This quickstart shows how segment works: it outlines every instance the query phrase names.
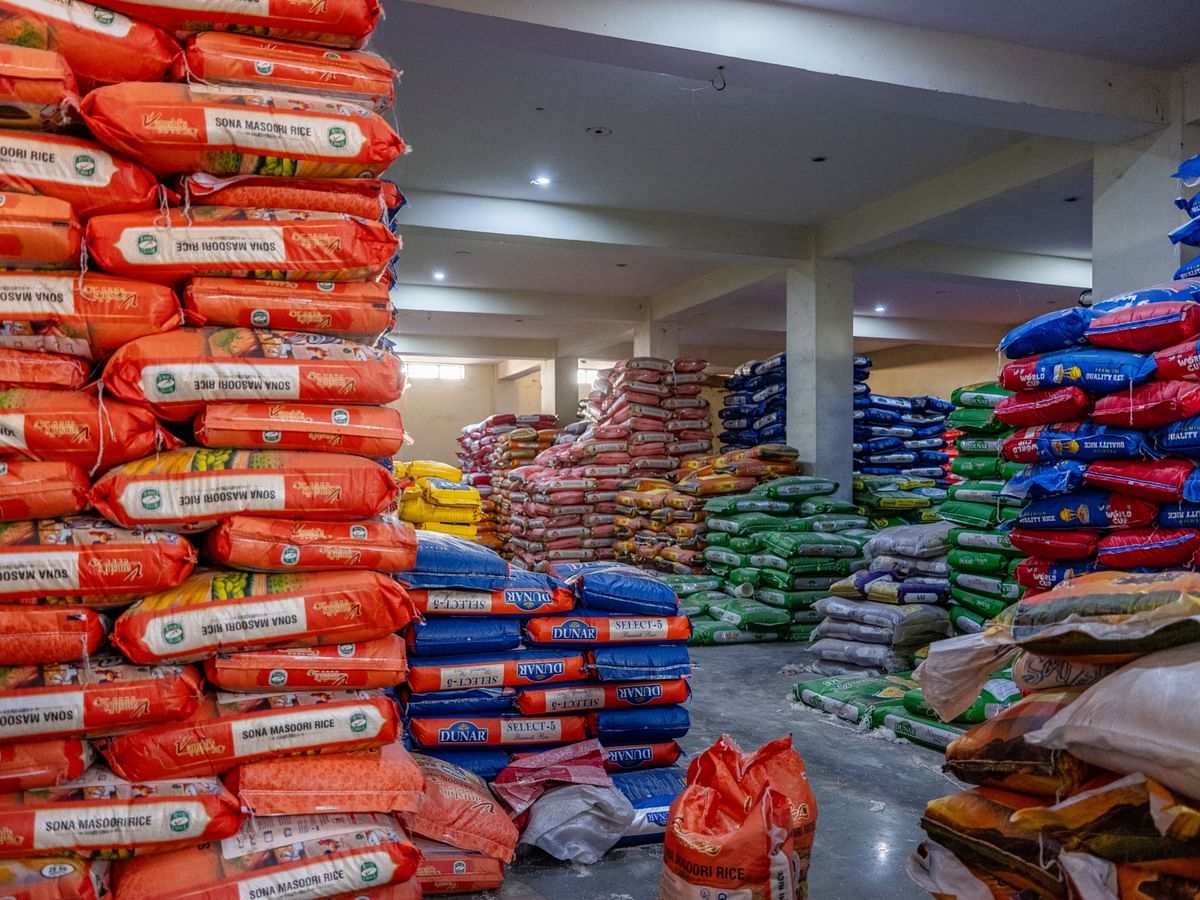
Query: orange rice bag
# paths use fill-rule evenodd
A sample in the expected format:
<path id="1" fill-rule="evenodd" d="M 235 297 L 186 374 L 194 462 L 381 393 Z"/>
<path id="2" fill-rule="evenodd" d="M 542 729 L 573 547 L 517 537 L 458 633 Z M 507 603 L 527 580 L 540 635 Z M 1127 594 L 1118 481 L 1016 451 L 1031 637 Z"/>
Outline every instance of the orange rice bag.
<path id="1" fill-rule="evenodd" d="M 91 766 L 94 756 L 91 744 L 82 738 L 65 738 L 56 740 L 35 741 L 0 745 L 0 794 L 40 787 L 55 786 L 79 777 Z M 0 891 L 4 883 L 0 880 Z"/>
<path id="2" fill-rule="evenodd" d="M 407 202 L 394 182 L 382 179 L 282 178 L 275 176 L 243 175 L 221 178 L 203 172 L 180 177 L 181 192 L 192 204 L 206 206 L 309 210 L 342 213 L 369 220 L 390 221 Z"/>
<path id="3" fill-rule="evenodd" d="M 87 508 L 90 480 L 86 472 L 74 463 L 59 461 L 28 461 L 15 459 L 0 461 L 0 521 L 17 521 L 64 517 L 79 513 Z"/>
<path id="4" fill-rule="evenodd" d="M 218 775 L 240 765 L 284 755 L 337 753 L 380 746 L 395 742 L 400 729 L 399 716 L 393 700 L 377 696 L 365 699 L 342 700 L 299 707 L 282 707 L 253 712 L 220 714 L 215 704 L 208 700 L 188 719 L 110 738 L 98 747 L 116 773 L 134 780 Z"/>
<path id="5" fill-rule="evenodd" d="M 63 856 L 43 856 L 7 861 L 0 868 L 0 896 L 17 900 L 108 900 L 111 896 L 109 889 L 109 874 L 110 862 L 106 860 L 86 860 Z"/>
<path id="6" fill-rule="evenodd" d="M 161 83 L 126 83 L 97 89 L 84 98 L 81 109 L 88 128 L 102 143 L 139 160 L 158 176 L 204 172 L 219 176 L 251 174 L 308 178 L 355 178 L 379 176 L 407 150 L 404 142 L 378 114 L 361 107 L 296 93 L 241 92 L 193 85 Z"/>
<path id="7" fill-rule="evenodd" d="M 411 718 L 408 725 L 414 744 L 425 748 L 462 749 L 489 747 L 555 745 L 580 742 L 587 738 L 586 718 L 577 714 L 553 717 L 520 717 L 478 716 L 451 718 Z"/>
<path id="8" fill-rule="evenodd" d="M 690 621 L 684 616 L 653 617 L 649 616 L 609 616 L 589 618 L 554 616 L 532 618 L 526 623 L 525 632 L 529 643 L 538 646 L 574 646 L 600 644 L 606 645 L 673 642 L 686 641 L 691 635 Z"/>
<path id="9" fill-rule="evenodd" d="M 671 681 L 581 685 L 522 690 L 518 695 L 517 704 L 522 715 L 531 716 L 553 715 L 566 712 L 570 713 L 606 709 L 624 709 L 648 706 L 686 703 L 690 696 L 690 689 L 686 678 Z"/>
<path id="10" fill-rule="evenodd" d="M 392 106 L 396 73 L 387 61 L 372 53 L 330 50 L 250 35 L 208 32 L 190 37 L 175 64 L 172 77 L 177 81 L 192 81 L 269 91 L 289 91 L 343 99 L 381 112 Z"/>
<path id="11" fill-rule="evenodd" d="M 227 691 L 263 691 L 289 689 L 373 689 L 391 687 L 403 683 L 407 670 L 406 646 L 403 637 L 393 634 L 373 640 L 315 647 L 296 647 L 222 654 L 204 661 L 205 673 L 211 683 Z"/>
<path id="12" fill-rule="evenodd" d="M 98 471 L 154 453 L 157 449 L 177 447 L 180 442 L 164 430 L 149 411 L 116 400 L 99 398 L 82 392 L 21 388 L 0 389 L 0 456 L 19 455 L 37 460 L 73 462 L 89 472 Z"/>
<path id="13" fill-rule="evenodd" d="M 190 575 L 197 558 L 196 550 L 188 541 L 172 533 L 124 529 L 98 518 L 77 517 L 0 523 L 0 603 L 68 597 L 80 597 L 86 605 L 113 603 L 121 598 L 174 588 Z"/>
<path id="14" fill-rule="evenodd" d="M 225 776 L 225 784 L 238 799 L 244 811 L 255 816 L 322 814 L 354 812 L 415 812 L 425 804 L 425 776 L 401 743 L 392 743 L 376 749 L 311 757 L 284 757 L 259 761 L 238 767 Z"/>
<path id="15" fill-rule="evenodd" d="M 335 3 L 314 3 L 310 0 L 272 0 L 271 4 L 219 3 L 209 0 L 110 0 L 111 8 L 153 23 L 179 36 L 202 31 L 247 31 L 257 35 L 331 46 L 355 46 L 365 40 L 372 32 L 382 13 L 380 0 L 341 0 Z"/>
<path id="16" fill-rule="evenodd" d="M 445 894 L 470 894 L 474 896 L 481 892 L 495 890 L 502 886 L 504 878 L 504 863 L 478 851 L 466 850 L 416 837 L 414 841 L 423 858 L 417 869 L 417 880 L 425 896 Z"/>
<path id="17" fill-rule="evenodd" d="M 417 538 L 411 525 L 392 519 L 376 519 L 345 523 L 326 523 L 235 515 L 223 521 L 208 537 L 206 549 L 208 559 L 221 565 L 254 571 L 315 571 L 329 569 L 372 569 L 387 573 L 410 571 L 415 565 Z"/>
<path id="18" fill-rule="evenodd" d="M 187 421 L 213 402 L 260 400 L 347 404 L 387 404 L 399 399 L 405 387 L 404 363 L 391 352 L 331 337 L 295 332 L 258 331 L 242 328 L 185 328 L 167 335 L 155 335 L 132 342 L 114 354 L 104 369 L 103 381 L 106 388 L 122 399 L 150 407 L 167 421 Z"/>
<path id="19" fill-rule="evenodd" d="M 54 198 L 17 193 L 0 192 L 0 268 L 19 269 L 63 269 L 78 268 L 80 261 L 81 229 L 69 203 Z"/>
<path id="20" fill-rule="evenodd" d="M 406 627 L 412 619 L 411 605 L 403 588 L 380 573 L 362 571 L 301 573 L 288 575 L 266 575 L 227 570 L 212 570 L 199 573 L 176 589 L 144 597 L 117 618 L 111 641 L 132 660 L 150 662 L 165 660 L 202 660 L 222 650 L 233 651 L 285 646 L 341 644 L 378 639 Z"/>
<path id="21" fill-rule="evenodd" d="M 85 856 L 124 856 L 141 852 L 168 850 L 229 837 L 237 832 L 242 819 L 235 797 L 216 779 L 128 783 L 98 765 L 67 784 L 0 795 L 0 831 L 10 838 L 0 845 L 0 858 L 24 857 L 34 853 L 61 853 Z"/>
<path id="22" fill-rule="evenodd" d="M 142 667 L 130 665 L 119 657 L 94 658 L 84 665 L 67 664 L 42 667 L 33 684 L 0 690 L 0 744 L 82 736 L 94 737 L 186 718 L 194 713 L 200 701 L 202 678 L 194 668 L 186 666 Z"/>
<path id="23" fill-rule="evenodd" d="M 325 521 L 354 521 L 381 513 L 392 501 L 397 488 L 387 469 L 373 461 L 351 455 L 308 451 L 260 451 L 188 448 L 169 451 L 112 469 L 95 483 L 91 495 L 92 504 L 107 518 L 129 526 L 146 525 L 187 532 L 205 530 L 231 514 L 250 513 L 275 518 L 306 518 Z"/>
<path id="24" fill-rule="evenodd" d="M 0 43 L 0 124 L 7 128 L 26 128 L 36 130 L 56 130 L 71 124 L 73 112 L 79 107 L 79 96 L 74 76 L 64 58 L 54 51 Z"/>
<path id="25" fill-rule="evenodd" d="M 247 281 L 223 278 L 194 278 L 183 291 L 185 315 L 188 324 L 282 329 L 334 335 L 352 340 L 372 342 L 391 329 L 395 317 L 389 299 L 389 286 L 379 282 L 283 282 L 256 280 Z"/>
<path id="26" fill-rule="evenodd" d="M 99 274 L 88 274 L 82 278 L 75 272 L 0 273 L 0 347 L 29 351 L 44 350 L 96 360 L 106 357 L 123 345 L 140 337 L 171 331 L 181 324 L 182 316 L 178 299 L 170 288 L 146 282 Z"/>
<path id="27" fill-rule="evenodd" d="M 159 186 L 155 178 L 140 165 L 115 155 L 95 141 L 67 136 L 0 129 L 0 189 L 47 196 L 68 202 L 80 221 L 100 213 L 115 213 L 153 208 L 157 203 Z"/>
<path id="28" fill-rule="evenodd" d="M 170 36 L 154 26 L 125 16 L 80 0 L 64 3 L 53 0 L 0 0 L 0 43 L 57 51 L 65 58 L 84 92 L 99 84 L 127 81 L 158 81 L 163 78 L 178 48 Z"/>
<path id="29" fill-rule="evenodd" d="M 419 754 L 412 756 L 425 775 L 427 802 L 416 812 L 403 816 L 404 823 L 413 834 L 466 850 L 476 850 L 504 862 L 512 862 L 519 836 L 518 830 L 493 795 L 485 782 L 472 772 L 436 758 Z"/>
<path id="30" fill-rule="evenodd" d="M 259 401 L 246 403 L 220 403 L 207 406 L 195 419 L 194 430 L 198 443 L 205 447 L 254 448 L 293 450 L 323 450 L 354 454 L 376 459 L 394 457 L 405 444 L 405 433 L 400 412 L 395 408 L 379 406 L 336 406 Z"/>
<path id="31" fill-rule="evenodd" d="M 247 277 L 303 280 L 356 281 L 380 277 L 399 248 L 399 240 L 382 222 L 359 219 L 341 214 L 287 209 L 254 209 L 223 207 L 196 207 L 187 212 L 175 210 L 166 215 L 155 210 L 92 217 L 86 228 L 87 249 L 102 268 L 113 273 L 168 284 L 193 276 Z"/>
<path id="32" fill-rule="evenodd" d="M 0 606 L 0 657 L 6 665 L 51 664 L 83 660 L 97 651 L 107 635 L 107 621 L 99 614 L 89 609 L 50 606 L 42 607 Z"/>
<path id="33" fill-rule="evenodd" d="M 76 357 L 40 351 L 16 350 L 0 347 L 0 389 L 7 387 L 20 387 L 77 390 L 85 385 L 91 368 L 86 362 Z"/>

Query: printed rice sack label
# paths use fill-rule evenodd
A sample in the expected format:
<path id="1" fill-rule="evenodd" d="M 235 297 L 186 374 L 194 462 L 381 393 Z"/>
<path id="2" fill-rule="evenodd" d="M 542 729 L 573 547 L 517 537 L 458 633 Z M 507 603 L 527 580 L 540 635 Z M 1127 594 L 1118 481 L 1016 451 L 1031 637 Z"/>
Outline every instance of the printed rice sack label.
<path id="1" fill-rule="evenodd" d="M 105 388 L 124 400 L 151 407 L 156 414 L 169 421 L 187 421 L 203 410 L 206 404 L 225 401 L 271 401 L 366 405 L 393 403 L 401 397 L 405 384 L 403 362 L 391 352 L 330 337 L 297 332 L 275 332 L 238 328 L 186 328 L 133 341 L 120 349 L 107 363 L 103 377 Z"/>
<path id="2" fill-rule="evenodd" d="M 70 67 L 61 55 L 53 51 L 35 47 L 21 46 L 6 42 L 0 46 L 0 103 L 4 108 L 4 123 L 6 127 L 30 129 L 36 131 L 53 131 L 69 126 L 80 99 L 75 79 Z"/>
<path id="3" fill-rule="evenodd" d="M 649 642 L 656 643 L 686 641 L 692 632 L 686 616 L 656 617 L 640 617 L 612 616 L 591 618 L 555 617 L 539 617 L 530 619 L 525 625 L 525 634 L 530 644 L 540 646 L 591 646 L 599 643 L 616 644 Z"/>
<path id="4" fill-rule="evenodd" d="M 387 573 L 407 572 L 415 566 L 417 541 L 416 534 L 410 525 L 393 519 L 381 518 L 350 522 L 319 522 L 235 515 L 223 520 L 207 537 L 206 552 L 209 560 L 221 565 L 254 571 L 315 571 L 329 569 L 371 569 Z M 4 480 L 0 476 L 0 499 Z"/>
<path id="5" fill-rule="evenodd" d="M 33 788 L 57 786 L 80 776 L 91 766 L 94 756 L 91 743 L 79 738 L 66 738 L 54 740 L 40 740 L 0 745 L 0 792 L 7 794 Z"/>
<path id="6" fill-rule="evenodd" d="M 140 852 L 166 850 L 210 840 L 219 840 L 237 833 L 242 818 L 234 797 L 216 779 L 131 784 L 96 766 L 77 779 L 57 787 L 38 788 L 0 796 L 0 830 L 10 838 L 0 847 L 0 857 L 8 858 L 51 853 L 76 854 L 84 856 L 124 856 Z"/>
<path id="7" fill-rule="evenodd" d="M 141 165 L 115 155 L 103 146 L 91 140 L 57 135 L 5 130 L 0 133 L 0 190 L 41 195 L 68 203 L 81 222 L 95 215 L 152 209 L 157 203 L 158 183 Z M 9 3 L 1 3 L 0 16 Z M 53 0 L 39 0 L 49 5 Z"/>
<path id="8" fill-rule="evenodd" d="M 96 517 L 0 523 L 0 603 L 48 598 L 81 598 L 86 605 L 120 604 L 124 598 L 175 587 L 190 575 L 198 556 L 193 546 L 177 535 L 136 529 L 126 530 Z"/>
<path id="9" fill-rule="evenodd" d="M 1095 488 L 1087 488 L 1075 493 L 1033 502 L 1021 511 L 1018 522 L 1021 529 L 1068 529 L 1075 528 L 1092 529 L 1145 527 L 1154 523 L 1158 510 L 1158 504 L 1145 500 Z"/>
<path id="10" fill-rule="evenodd" d="M 24 194 L 0 192 L 0 269 L 68 269 L 79 265 L 82 231 L 69 204 L 61 200 Z M 0 66 L 0 85 L 2 85 L 2 66 Z M 5 49 L 0 45 L 0 56 Z"/>
<path id="11" fill-rule="evenodd" d="M 352 0 L 331 5 L 314 6 L 306 0 L 275 0 L 271 4 L 215 3 L 210 0 L 173 0 L 165 3 L 160 0 L 115 0 L 110 6 L 138 19 L 151 22 L 169 32 L 182 37 L 198 31 L 245 31 L 258 35 L 334 47 L 358 45 L 371 34 L 382 15 L 382 5 L 375 0 Z"/>
<path id="12" fill-rule="evenodd" d="M 63 56 L 78 79 L 81 90 L 85 92 L 95 85 L 126 81 L 161 81 L 178 47 L 168 34 L 149 24 L 85 2 L 60 3 L 52 0 L 3 0 L 0 4 L 0 36 L 6 44 L 56 51 Z"/>
<path id="13" fill-rule="evenodd" d="M 406 827 L 414 834 L 466 850 L 476 850 L 503 862 L 512 861 L 519 835 L 518 830 L 482 779 L 463 768 L 427 755 L 415 754 L 413 758 L 425 776 L 427 801 L 417 812 L 403 816 Z"/>
<path id="14" fill-rule="evenodd" d="M 394 318 L 386 284 L 379 282 L 304 282 L 207 278 L 192 278 L 183 291 L 183 304 L 188 324 L 292 330 L 329 335 L 372 343 L 380 335 L 390 331 Z"/>
<path id="15" fill-rule="evenodd" d="M 399 247 L 398 240 L 384 224 L 333 213 L 279 209 L 269 210 L 226 207 L 196 207 L 185 213 L 172 211 L 168 216 L 152 211 L 95 216 L 88 223 L 85 236 L 89 252 L 102 267 L 116 274 L 168 284 L 193 276 L 271 278 L 288 280 L 353 281 L 379 278 Z"/>
<path id="16" fill-rule="evenodd" d="M 400 727 L 395 703 L 386 697 L 379 696 L 296 706 L 287 706 L 251 712 L 220 714 L 213 702 L 207 700 L 189 719 L 111 738 L 99 748 L 115 772 L 132 780 L 218 775 L 241 764 L 287 755 L 343 752 L 386 745 L 395 741 Z"/>
<path id="17" fill-rule="evenodd" d="M 92 361 L 104 359 L 121 346 L 140 337 L 174 331 L 182 322 L 178 298 L 168 287 L 101 274 L 47 273 L 0 273 L 0 347 L 15 350 L 61 353 Z"/>
<path id="18" fill-rule="evenodd" d="M 1155 354 L 1160 366 L 1156 377 L 1163 379 L 1138 386 L 1127 392 L 1119 392 L 1100 398 L 1091 413 L 1092 420 L 1099 424 L 1136 429 L 1154 428 L 1189 418 L 1200 413 L 1200 386 L 1190 381 L 1165 379 L 1181 377 L 1169 374 L 1177 369 L 1160 354 Z"/>
<path id="19" fill-rule="evenodd" d="M 87 473 L 76 464 L 68 462 L 44 462 L 13 460 L 0 463 L 0 521 L 16 521 L 71 516 L 87 508 L 90 483 Z"/>
<path id="20" fill-rule="evenodd" d="M 370 689 L 392 687 L 403 683 L 407 672 L 405 640 L 394 634 L 372 640 L 316 647 L 287 648 L 218 655 L 205 661 L 205 675 L 211 683 L 228 691 L 265 691 L 289 689 Z"/>
<path id="21" fill-rule="evenodd" d="M 72 391 L 81 388 L 87 382 L 91 368 L 84 360 L 65 355 L 36 351 L 16 350 L 0 347 L 0 387 L 48 388 Z"/>
<path id="22" fill-rule="evenodd" d="M 37 665 L 79 661 L 95 653 L 103 642 L 107 634 L 107 621 L 93 610 L 62 607 L 18 607 L 0 606 L 0 658 L 4 659 L 6 665 Z"/>
<path id="23" fill-rule="evenodd" d="M 602 749 L 605 761 L 605 770 L 610 773 L 656 769 L 674 765 L 682 755 L 682 750 L 676 741 L 656 742 L 614 745 L 605 744 Z"/>
<path id="24" fill-rule="evenodd" d="M 1013 579 L 1019 584 L 1031 591 L 1044 591 L 1052 589 L 1062 582 L 1098 570 L 1098 563 L 1090 561 L 1060 562 L 1030 558 L 1020 562 L 1013 571 Z"/>
<path id="25" fill-rule="evenodd" d="M 293 645 L 337 645 L 382 638 L 409 625 L 413 611 L 405 591 L 391 579 L 376 572 L 356 571 L 265 575 L 219 569 L 196 575 L 175 589 L 145 597 L 121 614 L 114 625 L 112 640 L 132 661 L 203 660 L 222 650 L 244 650 Z"/>
<path id="26" fill-rule="evenodd" d="M 530 718 L 524 717 L 415 718 L 408 722 L 408 731 L 415 744 L 423 748 L 452 748 L 498 746 L 533 746 L 552 744 L 576 743 L 587 739 L 586 717 L 577 715 Z"/>
<path id="27" fill-rule="evenodd" d="M 506 687 L 525 687 L 561 682 L 578 681 L 586 678 L 587 670 L 583 654 L 570 652 L 554 653 L 528 651 L 437 657 L 415 657 L 411 659 L 407 684 L 416 693 Z"/>
<path id="28" fill-rule="evenodd" d="M 198 672 L 190 667 L 137 667 L 114 658 L 93 658 L 87 666 L 44 666 L 32 686 L 0 690 L 0 744 L 83 736 L 95 736 L 187 718 L 195 711 L 200 700 L 202 680 Z"/>
<path id="29" fill-rule="evenodd" d="M 409 594 L 416 609 L 421 615 L 484 615 L 537 616 L 571 612 L 575 605 L 575 593 L 567 587 L 549 585 L 541 586 L 531 584 L 487 590 L 471 590 L 447 588 L 410 589 Z"/>
<path id="30" fill-rule="evenodd" d="M 620 709 L 679 704 L 685 703 L 690 695 L 690 689 L 685 679 L 666 681 L 638 682 L 590 686 L 584 685 L 542 688 L 527 688 L 518 694 L 517 705 L 524 716 L 556 715 L 560 713 L 583 712 L 606 709 Z"/>
<path id="31" fill-rule="evenodd" d="M 106 518 L 131 526 L 144 525 L 184 531 L 205 530 L 231 514 L 246 513 L 273 518 L 302 518 L 321 521 L 352 521 L 380 514 L 392 501 L 396 487 L 386 469 L 371 460 L 342 454 L 311 451 L 264 451 L 182 448 L 113 468 L 98 480 L 92 489 L 91 502 Z"/>
<path id="32" fill-rule="evenodd" d="M 417 838 L 413 841 L 423 856 L 415 877 L 426 897 L 437 894 L 474 893 L 499 889 L 504 881 L 504 863 L 477 851 L 466 851 L 444 844 Z"/>
<path id="33" fill-rule="evenodd" d="M 1010 395 L 1011 391 L 1004 389 L 996 382 L 981 382 L 956 388 L 951 395 L 951 402 L 958 407 L 994 408 L 1001 399 Z"/>
<path id="34" fill-rule="evenodd" d="M 291 816 L 267 819 L 247 818 L 236 835 L 223 841 L 119 862 L 114 875 L 115 892 L 127 900 L 311 900 L 334 896 L 348 900 L 415 900 L 415 895 L 403 890 L 414 876 L 419 856 L 394 817 L 377 814 L 358 813 L 334 816 Z"/>
<path id="35" fill-rule="evenodd" d="M 1094 345 L 1145 353 L 1156 351 L 1176 345 L 1200 333 L 1200 304 L 1190 300 L 1176 300 L 1145 304 L 1103 315 L 1089 323 L 1087 340 Z"/>
<path id="36" fill-rule="evenodd" d="M 296 177 L 355 178 L 380 175 L 406 151 L 406 146 L 379 115 L 361 107 L 301 94 L 248 92 L 183 84 L 153 83 L 127 83 L 99 88 L 85 98 L 80 110 L 90 131 L 106 145 L 137 159 L 158 176 L 204 172 L 219 176 L 250 174 Z"/>
<path id="37" fill-rule="evenodd" d="M 299 44 L 288 44 L 247 34 L 229 34 L 207 32 L 191 37 L 174 66 L 174 81 L 198 80 L 202 82 L 271 91 L 280 90 L 340 98 L 383 112 L 392 105 L 396 73 L 385 60 L 373 54 L 349 51 L 338 52 Z"/>
<path id="38" fill-rule="evenodd" d="M 1092 401 L 1088 394 L 1079 387 L 1069 386 L 1057 388 L 1021 392 L 1002 400 L 995 409 L 995 416 L 1008 426 L 1023 426 L 1045 424 L 1076 419 L 1086 416 L 1092 410 Z"/>
<path id="39" fill-rule="evenodd" d="M 240 766 L 225 775 L 225 785 L 236 795 L 244 810 L 251 815 L 266 816 L 350 813 L 414 813 L 424 805 L 425 778 L 419 767 L 399 742 L 373 749 L 328 755 L 267 759 Z"/>
<path id="40" fill-rule="evenodd" d="M 197 442 L 204 446 L 254 449 L 321 450 L 350 453 L 376 459 L 393 457 L 405 444 L 405 432 L 400 412 L 394 408 L 382 407 L 274 403 L 262 401 L 250 403 L 209 405 L 197 416 L 194 425 Z"/>
<path id="41" fill-rule="evenodd" d="M 1153 357 L 1114 350 L 1092 349 L 1073 349 L 1011 362 L 1001 371 L 1000 383 L 1004 388 L 1014 391 L 1027 391 L 1056 388 L 1061 385 L 1075 385 L 1094 394 L 1106 394 L 1145 382 L 1154 374 L 1155 364 Z M 1004 404 L 997 404 L 998 415 L 1003 419 Z"/>

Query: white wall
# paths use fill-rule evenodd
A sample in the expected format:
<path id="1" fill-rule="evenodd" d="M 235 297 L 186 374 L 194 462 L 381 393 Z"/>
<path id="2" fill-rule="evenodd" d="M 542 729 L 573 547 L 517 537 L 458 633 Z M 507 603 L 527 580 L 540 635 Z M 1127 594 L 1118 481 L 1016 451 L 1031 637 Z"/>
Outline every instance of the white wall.
<path id="1" fill-rule="evenodd" d="M 955 388 L 968 384 L 996 379 L 999 367 L 997 352 L 990 350 L 909 345 L 870 353 L 873 363 L 869 383 L 873 392 L 897 396 L 932 395 L 948 399 Z"/>
<path id="2" fill-rule="evenodd" d="M 415 442 L 401 452 L 401 460 L 429 459 L 452 463 L 456 460 L 457 438 L 463 426 L 486 418 L 495 412 L 495 367 L 491 365 L 466 365 L 464 381 L 412 380 L 408 390 L 396 406 L 401 410 L 407 432 Z"/>

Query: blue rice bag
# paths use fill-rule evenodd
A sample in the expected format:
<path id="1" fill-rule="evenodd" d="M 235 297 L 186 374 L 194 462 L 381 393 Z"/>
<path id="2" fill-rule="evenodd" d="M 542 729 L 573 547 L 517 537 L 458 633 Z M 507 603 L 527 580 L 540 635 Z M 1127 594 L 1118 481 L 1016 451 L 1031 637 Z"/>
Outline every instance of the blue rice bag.
<path id="1" fill-rule="evenodd" d="M 1141 288 L 1108 298 L 1093 305 L 1092 309 L 1101 315 L 1124 310 L 1156 302 L 1175 301 L 1200 300 L 1200 281 L 1177 281 L 1165 282 Z M 1176 280 L 1181 277 L 1177 273 Z"/>
<path id="2" fill-rule="evenodd" d="M 1200 416 L 1196 416 L 1168 425 L 1153 432 L 1153 437 L 1157 447 L 1165 453 L 1176 455 L 1189 456 L 1200 455 Z"/>
<path id="3" fill-rule="evenodd" d="M 601 681 L 645 681 L 677 679 L 689 676 L 693 670 L 686 645 L 668 645 L 599 647 L 591 652 L 592 663 L 596 676 Z"/>
<path id="4" fill-rule="evenodd" d="M 1009 480 L 1001 491 L 1002 496 L 1031 501 L 1039 500 L 1071 493 L 1080 490 L 1084 484 L 1084 476 L 1087 470 L 1087 463 L 1077 460 L 1064 460 L 1036 463 L 1028 466 L 1020 473 Z"/>
<path id="5" fill-rule="evenodd" d="M 597 733 L 601 741 L 612 743 L 629 743 L 647 741 L 658 742 L 675 739 L 686 735 L 690 727 L 690 718 L 686 708 L 680 705 L 663 706 L 616 710 L 600 710 L 595 713 Z"/>
<path id="6" fill-rule="evenodd" d="M 521 642 L 520 620 L 516 618 L 500 617 L 445 616 L 430 618 L 423 622 L 414 622 L 407 636 L 408 648 L 411 655 L 423 657 L 497 652 L 517 649 Z"/>
<path id="7" fill-rule="evenodd" d="M 1150 525 L 1158 513 L 1157 504 L 1096 488 L 1086 488 L 1076 493 L 1034 501 L 1019 514 L 1018 523 L 1021 528 L 1082 529 L 1133 528 Z"/>
<path id="8" fill-rule="evenodd" d="M 1001 341 L 998 348 L 1008 359 L 1018 359 L 1037 354 L 1060 350 L 1084 344 L 1087 325 L 1101 314 L 1093 309 L 1074 307 L 1064 310 L 1058 310 L 1038 316 L 1010 331 Z"/>
<path id="9" fill-rule="evenodd" d="M 462 715 L 502 714 L 517 713 L 517 691 L 512 688 L 480 688 L 468 690 L 409 693 L 404 703 L 405 715 L 409 717 L 441 718 Z"/>
<path id="10" fill-rule="evenodd" d="M 635 819 L 617 843 L 616 847 L 635 846 L 660 842 L 664 839 L 671 804 L 682 791 L 686 781 L 686 771 L 677 765 L 663 769 L 649 770 L 638 772 L 616 773 L 611 776 L 615 786 L 629 800 L 635 811 Z"/>
<path id="11" fill-rule="evenodd" d="M 1168 528 L 1200 528 L 1200 504 L 1192 503 L 1172 503 L 1161 508 L 1157 521 L 1159 525 Z"/>
<path id="12" fill-rule="evenodd" d="M 1037 358 L 1011 364 L 1010 368 L 1018 368 L 1022 386 L 1024 390 L 1049 389 L 1065 385 L 1080 386 L 1092 394 L 1103 395 L 1142 384 L 1152 377 L 1157 367 L 1154 356 L 1113 349 L 1095 348 L 1078 348 L 1069 350 L 1045 354 Z"/>
<path id="13" fill-rule="evenodd" d="M 504 751 L 421 749 L 421 753 L 457 766 L 473 773 L 486 782 L 493 782 L 502 770 L 510 764 L 510 755 Z"/>
<path id="14" fill-rule="evenodd" d="M 581 603 L 589 607 L 620 613 L 651 615 L 674 615 L 678 605 L 675 593 L 668 585 L 631 566 L 611 563 L 583 563 L 569 566 L 554 565 L 554 571 L 569 585 L 573 587 Z"/>
<path id="15" fill-rule="evenodd" d="M 509 574 L 508 562 L 493 551 L 458 537 L 435 532 L 420 530 L 417 534 L 417 552 L 413 572 L 425 575 L 444 574 L 495 575 L 503 576 Z"/>

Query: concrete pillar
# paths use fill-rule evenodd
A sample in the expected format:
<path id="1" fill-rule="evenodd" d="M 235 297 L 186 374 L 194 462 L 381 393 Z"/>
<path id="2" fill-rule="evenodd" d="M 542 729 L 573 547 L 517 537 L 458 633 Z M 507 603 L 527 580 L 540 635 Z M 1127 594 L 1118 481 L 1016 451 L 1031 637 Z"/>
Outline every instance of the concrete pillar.
<path id="1" fill-rule="evenodd" d="M 578 357 L 556 357 L 555 359 L 543 361 L 541 370 L 542 412 L 558 415 L 560 426 L 578 421 L 579 388 L 578 383 Z"/>
<path id="2" fill-rule="evenodd" d="M 854 281 L 852 264 L 846 261 L 816 260 L 800 264 L 788 271 L 786 310 L 787 391 L 787 442 L 800 451 L 800 460 L 815 474 L 838 481 L 840 488 L 839 495 L 848 499 L 852 492 L 852 379 Z"/>
<path id="3" fill-rule="evenodd" d="M 518 399 L 517 380 L 512 378 L 500 378 L 497 372 L 495 391 L 495 412 L 499 413 L 516 412 L 518 405 Z"/>
<path id="4" fill-rule="evenodd" d="M 636 325 L 634 333 L 634 356 L 646 356 L 667 359 L 673 359 L 679 356 L 679 327 L 669 323 L 646 320 Z"/>

